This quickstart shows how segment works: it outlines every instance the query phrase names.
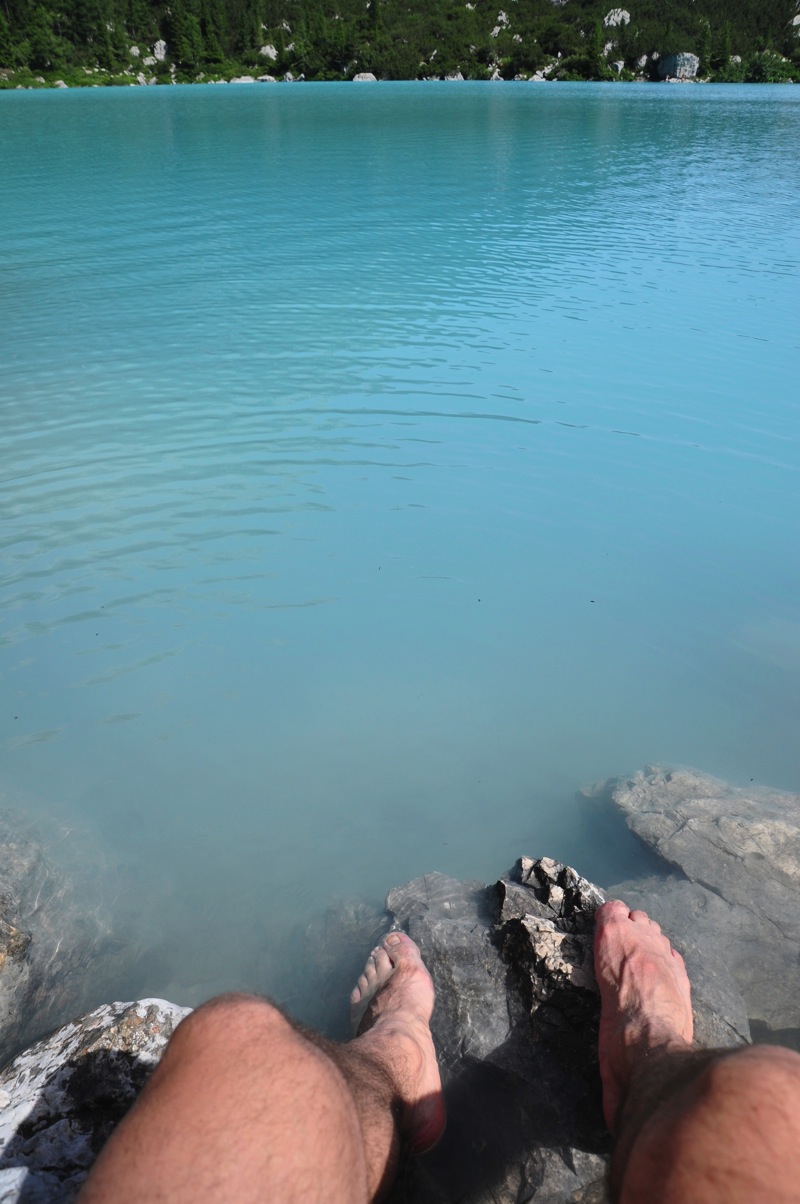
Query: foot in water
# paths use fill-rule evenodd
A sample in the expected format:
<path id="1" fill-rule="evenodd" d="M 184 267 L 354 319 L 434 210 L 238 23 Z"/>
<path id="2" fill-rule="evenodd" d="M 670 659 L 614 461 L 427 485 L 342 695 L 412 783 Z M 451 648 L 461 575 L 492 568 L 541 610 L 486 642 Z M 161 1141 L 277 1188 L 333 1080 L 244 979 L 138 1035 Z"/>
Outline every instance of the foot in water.
<path id="1" fill-rule="evenodd" d="M 433 982 L 416 945 L 404 932 L 392 932 L 371 953 L 351 997 L 351 1013 L 354 1033 L 360 1046 L 385 1067 L 397 1089 L 402 1105 L 402 1133 L 410 1152 L 417 1154 L 426 1152 L 438 1142 L 445 1128 L 445 1109 L 437 1060 L 430 1029 L 434 1000 Z"/>
<path id="2" fill-rule="evenodd" d="M 595 919 L 594 963 L 601 999 L 599 1054 L 605 1119 L 610 1131 L 614 1134 L 619 1111 L 637 1068 L 655 1052 L 686 1051 L 691 1047 L 693 1028 L 689 981 L 682 956 L 673 949 L 658 925 L 642 911 L 631 911 L 621 901 L 610 901 L 599 907 Z"/>

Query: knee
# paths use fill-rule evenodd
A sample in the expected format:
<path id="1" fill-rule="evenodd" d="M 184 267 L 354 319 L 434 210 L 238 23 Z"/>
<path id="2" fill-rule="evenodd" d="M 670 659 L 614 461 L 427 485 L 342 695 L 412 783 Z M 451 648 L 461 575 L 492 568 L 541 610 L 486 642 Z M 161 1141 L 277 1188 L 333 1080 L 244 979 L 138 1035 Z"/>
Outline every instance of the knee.
<path id="1" fill-rule="evenodd" d="M 788 1048 L 766 1045 L 755 1045 L 738 1050 L 712 1063 L 705 1071 L 700 1085 L 704 1096 L 713 1106 L 724 1105 L 747 1115 L 751 1123 L 758 1123 L 760 1118 L 770 1128 L 778 1122 L 800 1129 L 800 1054 Z"/>
<path id="2" fill-rule="evenodd" d="M 294 1036 L 294 1030 L 279 1008 L 266 998 L 242 993 L 229 993 L 215 998 L 201 1005 L 182 1021 L 176 1029 L 167 1047 L 164 1060 L 190 1055 L 197 1051 L 207 1055 L 217 1049 L 231 1055 L 238 1046 L 247 1046 L 267 1040 L 272 1047 L 282 1039 Z"/>

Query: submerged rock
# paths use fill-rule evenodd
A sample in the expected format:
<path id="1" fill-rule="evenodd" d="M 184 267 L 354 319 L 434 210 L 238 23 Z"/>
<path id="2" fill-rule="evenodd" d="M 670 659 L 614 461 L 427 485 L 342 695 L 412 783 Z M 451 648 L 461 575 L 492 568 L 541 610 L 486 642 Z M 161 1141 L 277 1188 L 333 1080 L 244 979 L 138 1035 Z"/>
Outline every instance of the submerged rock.
<path id="1" fill-rule="evenodd" d="M 0 812 L 0 1066 L 28 1042 L 115 992 L 121 982 L 137 985 L 135 967 L 142 953 L 115 904 L 115 894 L 122 891 L 126 880 L 120 866 L 106 866 L 100 849 L 79 835 L 73 848 L 62 838 L 58 861 L 37 830 L 11 812 Z M 90 883 L 81 862 L 88 851 L 94 867 Z"/>

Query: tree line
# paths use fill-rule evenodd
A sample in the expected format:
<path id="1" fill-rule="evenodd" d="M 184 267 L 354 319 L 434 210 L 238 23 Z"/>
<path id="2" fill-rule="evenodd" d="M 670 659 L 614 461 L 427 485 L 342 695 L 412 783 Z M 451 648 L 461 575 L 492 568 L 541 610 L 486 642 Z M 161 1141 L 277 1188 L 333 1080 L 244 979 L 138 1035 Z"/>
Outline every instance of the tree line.
<path id="1" fill-rule="evenodd" d="M 246 73 L 321 80 L 343 80 L 363 71 L 394 80 L 440 77 L 459 72 L 467 79 L 512 78 L 546 70 L 549 79 L 624 79 L 658 77 L 657 56 L 688 50 L 700 58 L 699 76 L 713 80 L 766 82 L 800 78 L 800 25 L 793 25 L 796 0 L 621 0 L 617 24 L 604 23 L 619 0 L 331 0 L 0 0 L 0 85 L 13 86 L 22 79 L 51 84 L 57 75 L 70 84 L 129 82 L 143 71 L 156 83 L 230 77 Z M 165 43 L 156 59 L 152 50 L 159 41 Z"/>

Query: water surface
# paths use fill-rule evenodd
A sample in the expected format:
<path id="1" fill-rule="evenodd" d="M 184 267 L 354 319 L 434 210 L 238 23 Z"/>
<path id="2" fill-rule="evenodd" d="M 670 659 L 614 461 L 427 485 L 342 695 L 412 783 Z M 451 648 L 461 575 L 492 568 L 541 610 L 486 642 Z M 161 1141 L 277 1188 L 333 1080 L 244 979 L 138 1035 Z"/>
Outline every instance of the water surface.
<path id="1" fill-rule="evenodd" d="M 560 856 L 605 883 L 635 868 L 632 847 L 586 823 L 573 795 L 582 784 L 658 761 L 799 789 L 800 609 L 798 602 L 799 90 L 786 87 L 336 84 L 33 92 L 0 95 L 0 413 L 2 787 L 6 802 L 62 828 L 98 831 L 147 892 L 143 939 L 159 947 L 142 989 L 192 1003 L 226 986 L 282 990 L 294 956 L 283 949 L 295 926 L 339 896 L 381 900 L 388 886 L 429 870 L 492 879 L 522 852 Z"/>

